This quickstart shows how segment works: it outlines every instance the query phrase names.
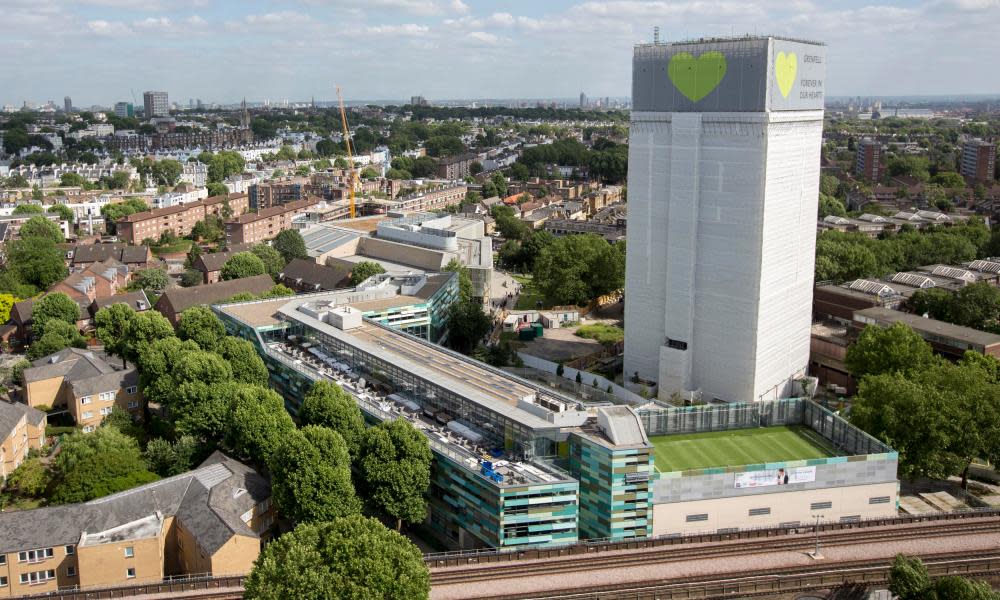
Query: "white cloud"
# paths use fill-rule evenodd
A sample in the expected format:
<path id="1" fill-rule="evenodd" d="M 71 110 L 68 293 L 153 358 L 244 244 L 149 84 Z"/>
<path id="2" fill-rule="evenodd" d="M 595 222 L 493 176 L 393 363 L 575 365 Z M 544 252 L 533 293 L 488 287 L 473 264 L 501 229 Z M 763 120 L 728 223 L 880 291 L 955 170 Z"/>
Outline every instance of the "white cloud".
<path id="1" fill-rule="evenodd" d="M 133 33 L 129 26 L 119 21 L 93 20 L 87 22 L 87 27 L 90 32 L 98 36 L 115 37 L 121 37 L 130 35 Z"/>
<path id="2" fill-rule="evenodd" d="M 240 20 L 227 21 L 224 25 L 229 31 L 248 32 L 264 32 L 283 33 L 301 31 L 306 28 L 316 28 L 321 24 L 311 16 L 293 11 L 281 11 L 271 13 L 246 15 Z"/>
<path id="3" fill-rule="evenodd" d="M 430 28 L 426 26 L 409 23 L 410 24 L 392 25 L 384 25 L 370 26 L 366 27 L 364 31 L 368 34 L 377 35 L 406 36 L 422 36 L 430 33 Z"/>
<path id="4" fill-rule="evenodd" d="M 478 44 L 491 46 L 495 46 L 511 41 L 507 38 L 503 38 L 492 33 L 481 31 L 471 31 L 466 34 L 466 39 Z"/>

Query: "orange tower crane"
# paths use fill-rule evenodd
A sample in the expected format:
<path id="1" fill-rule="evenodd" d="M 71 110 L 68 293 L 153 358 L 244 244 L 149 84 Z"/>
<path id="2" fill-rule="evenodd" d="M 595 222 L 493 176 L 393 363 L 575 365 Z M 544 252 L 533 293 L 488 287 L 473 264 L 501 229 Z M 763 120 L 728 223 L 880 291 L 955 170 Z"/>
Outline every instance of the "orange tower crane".
<path id="1" fill-rule="evenodd" d="M 349 208 L 349 214 L 352 219 L 356 217 L 355 198 L 355 193 L 357 182 L 357 175 L 353 159 L 353 155 L 349 129 L 342 95 L 341 88 L 337 85 L 336 90 L 339 103 L 340 117 L 341 115 L 344 142 L 347 151 L 350 173 Z"/>

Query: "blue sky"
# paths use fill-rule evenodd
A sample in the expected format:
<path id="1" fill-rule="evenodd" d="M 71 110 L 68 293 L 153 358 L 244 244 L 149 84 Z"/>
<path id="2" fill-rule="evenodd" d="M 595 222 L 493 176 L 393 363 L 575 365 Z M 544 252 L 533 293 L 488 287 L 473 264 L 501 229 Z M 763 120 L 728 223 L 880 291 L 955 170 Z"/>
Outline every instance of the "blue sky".
<path id="1" fill-rule="evenodd" d="M 112 103 L 148 89 L 168 90 L 172 101 L 187 102 L 188 97 L 228 103 L 239 99 L 334 99 L 334 84 L 342 85 L 347 99 L 397 99 L 419 94 L 431 98 L 495 98 L 574 97 L 583 89 L 590 97 L 629 94 L 631 45 L 651 40 L 653 25 L 659 25 L 664 39 L 767 32 L 828 42 L 828 95 L 878 95 L 1000 93 L 1000 35 L 1000 0 L 855 1 L 769 0 L 588 1 L 578 0 L 493 1 L 475 0 L 0 0 L 0 103 L 42 102 L 70 95 L 77 106 Z"/>

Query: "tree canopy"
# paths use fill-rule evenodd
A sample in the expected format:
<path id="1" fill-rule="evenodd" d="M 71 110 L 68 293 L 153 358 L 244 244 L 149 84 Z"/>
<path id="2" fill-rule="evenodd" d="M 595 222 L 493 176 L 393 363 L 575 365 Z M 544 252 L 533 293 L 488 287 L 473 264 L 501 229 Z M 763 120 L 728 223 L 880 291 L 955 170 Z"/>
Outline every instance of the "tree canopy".
<path id="1" fill-rule="evenodd" d="M 624 244 L 609 244 L 602 237 L 592 234 L 558 237 L 542 249 L 535 261 L 534 270 L 534 280 L 548 303 L 558 305 L 582 305 L 599 296 L 623 287 L 625 262 Z"/>
<path id="2" fill-rule="evenodd" d="M 221 276 L 223 280 L 239 279 L 259 275 L 266 273 L 266 267 L 263 261 L 257 256 L 250 252 L 240 252 L 230 257 L 225 263 L 221 270 Z"/>
<path id="3" fill-rule="evenodd" d="M 390 599 L 425 600 L 429 597 L 430 577 L 419 549 L 403 536 L 386 528 L 376 520 L 358 515 L 354 515 L 327 522 L 301 524 L 269 545 L 263 550 L 246 582 L 244 597 L 248 600 L 284 600 L 288 598 L 303 600 L 327 600 Z"/>
<path id="4" fill-rule="evenodd" d="M 32 324 L 35 331 L 43 330 L 49 320 L 56 319 L 75 326 L 80 317 L 80 309 L 78 304 L 67 295 L 60 292 L 56 292 L 47 295 L 35 303 L 32 310 Z"/>
<path id="5" fill-rule="evenodd" d="M 274 249 L 280 253 L 286 264 L 296 258 L 308 258 L 308 254 L 306 248 L 305 243 L 300 232 L 294 229 L 284 229 L 274 239 L 272 243 Z"/>
<path id="6" fill-rule="evenodd" d="M 414 524 L 420 522 L 426 517 L 427 505 L 425 493 L 430 483 L 430 465 L 432 457 L 427 438 L 413 427 L 409 420 L 395 419 L 367 429 L 361 443 L 357 468 L 361 475 L 367 497 L 379 511 L 397 520 L 397 529 L 401 528 L 403 522 Z"/>
<path id="7" fill-rule="evenodd" d="M 907 373 L 927 368 L 938 360 L 933 354 L 931 346 L 917 333 L 904 323 L 896 323 L 889 327 L 870 325 L 863 330 L 856 341 L 848 348 L 845 362 L 848 369 L 859 380 L 866 375 L 892 373 Z"/>
<path id="8" fill-rule="evenodd" d="M 361 261 L 353 266 L 350 278 L 350 285 L 355 286 L 375 275 L 385 273 L 385 270 L 381 264 L 371 261 Z"/>
<path id="9" fill-rule="evenodd" d="M 261 260 L 265 267 L 265 272 L 274 279 L 277 280 L 279 274 L 284 268 L 287 263 L 279 251 L 267 244 L 257 244 L 250 251 Z"/>
<path id="10" fill-rule="evenodd" d="M 56 504 L 82 502 L 156 480 L 156 475 L 148 471 L 137 441 L 113 427 L 101 427 L 91 433 L 76 432 L 62 439 L 61 450 L 54 463 L 57 483 L 51 501 Z"/>
<path id="11" fill-rule="evenodd" d="M 259 464 L 266 464 L 269 458 L 282 439 L 291 434 L 295 429 L 295 425 L 285 409 L 283 399 L 272 390 L 254 386 L 241 386 L 230 407 L 229 416 L 231 425 L 227 434 L 227 440 L 229 447 L 239 454 L 250 458 Z"/>
<path id="12" fill-rule="evenodd" d="M 202 350 L 215 351 L 218 345 L 226 334 L 224 325 L 209 307 L 197 306 L 184 310 L 180 315 L 177 330 L 178 337 L 182 340 L 194 340 Z"/>
<path id="13" fill-rule="evenodd" d="M 360 513 L 361 503 L 355 494 L 351 479 L 350 456 L 343 438 L 331 428 L 316 426 L 307 426 L 300 430 L 293 430 L 280 440 L 267 461 L 272 475 L 272 490 L 274 499 L 281 514 L 299 523 L 330 520 L 336 518 Z"/>
<path id="14" fill-rule="evenodd" d="M 332 381 L 320 380 L 314 383 L 304 398 L 299 413 L 299 419 L 305 425 L 314 425 L 327 427 L 338 433 L 344 440 L 352 456 L 356 456 L 365 430 L 363 417 L 357 404 L 350 395 Z"/>
<path id="15" fill-rule="evenodd" d="M 27 220 L 21 227 L 18 234 L 23 238 L 28 237 L 35 237 L 48 239 L 58 244 L 65 241 L 62 231 L 56 223 L 42 216 L 35 216 Z M 64 205 L 55 205 L 68 210 Z"/>

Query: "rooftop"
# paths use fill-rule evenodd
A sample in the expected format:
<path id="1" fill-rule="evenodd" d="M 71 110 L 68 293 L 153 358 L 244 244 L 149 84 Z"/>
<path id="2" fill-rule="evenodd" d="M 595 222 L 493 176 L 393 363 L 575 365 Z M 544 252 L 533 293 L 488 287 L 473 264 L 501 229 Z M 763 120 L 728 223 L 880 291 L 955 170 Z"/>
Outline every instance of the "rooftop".
<path id="1" fill-rule="evenodd" d="M 918 332 L 923 332 L 946 338 L 962 341 L 984 347 L 994 346 L 1000 344 L 1000 335 L 924 317 L 918 315 L 880 307 L 874 307 L 854 312 L 856 321 L 859 317 L 870 319 L 882 324 L 904 323 Z"/>
<path id="2" fill-rule="evenodd" d="M 724 467 L 830 457 L 838 455 L 829 443 L 806 426 L 776 426 L 682 434 L 674 434 L 649 437 L 653 445 L 656 468 L 661 472 L 683 471 L 715 467 Z"/>

